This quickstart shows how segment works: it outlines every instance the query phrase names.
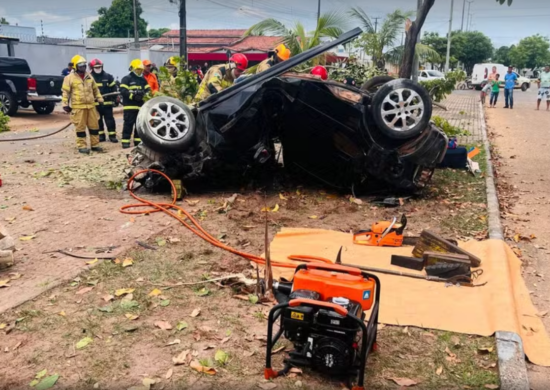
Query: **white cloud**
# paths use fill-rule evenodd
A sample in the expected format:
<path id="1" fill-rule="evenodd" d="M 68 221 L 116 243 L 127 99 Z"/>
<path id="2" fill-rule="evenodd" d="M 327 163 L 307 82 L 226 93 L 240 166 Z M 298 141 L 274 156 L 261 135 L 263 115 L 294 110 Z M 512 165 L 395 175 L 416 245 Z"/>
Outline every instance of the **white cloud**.
<path id="1" fill-rule="evenodd" d="M 90 16 L 82 18 L 82 23 L 83 25 L 88 27 L 88 29 L 90 28 L 91 24 L 99 19 L 99 15 L 93 15 L 95 16 Z"/>
<path id="2" fill-rule="evenodd" d="M 32 13 L 24 14 L 23 17 L 28 20 L 32 21 L 37 22 L 43 21 L 45 23 L 58 22 L 67 21 L 73 19 L 73 18 L 69 16 L 65 16 L 57 15 L 50 13 L 42 11 L 38 11 Z"/>
<path id="3" fill-rule="evenodd" d="M 167 28 L 168 28 L 172 30 L 179 30 L 179 23 L 172 23 L 167 26 Z"/>

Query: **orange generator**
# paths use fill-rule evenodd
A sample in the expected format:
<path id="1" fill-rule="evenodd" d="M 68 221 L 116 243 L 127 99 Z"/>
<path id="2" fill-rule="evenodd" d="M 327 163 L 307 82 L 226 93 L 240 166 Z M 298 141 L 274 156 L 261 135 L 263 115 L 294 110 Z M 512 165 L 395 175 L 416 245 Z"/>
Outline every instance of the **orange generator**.
<path id="1" fill-rule="evenodd" d="M 317 371 L 345 380 L 349 388 L 354 390 L 363 389 L 365 367 L 369 352 L 376 350 L 376 341 L 380 294 L 380 281 L 376 276 L 362 271 L 357 268 L 323 263 L 308 263 L 297 266 L 292 283 L 279 282 L 274 285 L 275 296 L 280 303 L 271 310 L 268 317 L 268 327 L 265 378 L 270 379 L 286 374 L 293 367 L 309 367 Z M 280 371 L 273 370 L 271 362 L 272 348 L 282 335 L 294 344 L 295 349 L 285 357 L 285 367 Z M 273 335 L 273 325 L 279 320 L 279 331 Z M 370 315 L 365 325 L 366 315 L 370 310 Z"/>

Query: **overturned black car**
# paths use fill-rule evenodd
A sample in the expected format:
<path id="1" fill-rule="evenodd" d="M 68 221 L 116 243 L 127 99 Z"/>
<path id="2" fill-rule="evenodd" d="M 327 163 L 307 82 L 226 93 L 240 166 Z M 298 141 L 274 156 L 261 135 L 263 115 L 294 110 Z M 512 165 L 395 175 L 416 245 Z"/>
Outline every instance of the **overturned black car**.
<path id="1" fill-rule="evenodd" d="M 431 123 L 432 104 L 426 89 L 409 80 L 377 77 L 369 81 L 360 89 L 345 84 L 317 79 L 310 76 L 287 73 L 294 67 L 332 48 L 350 41 L 362 33 L 361 29 L 355 29 L 334 40 L 300 54 L 261 73 L 248 78 L 192 107 L 172 98 L 160 97 L 149 100 L 140 110 L 136 128 L 143 142 L 131 154 L 132 173 L 142 169 L 153 168 L 164 172 L 173 179 L 191 180 L 229 169 L 242 173 L 247 168 L 260 166 L 276 159 L 275 142 L 280 142 L 285 170 L 304 172 L 331 186 L 344 189 L 373 180 L 382 181 L 396 189 L 413 190 L 424 187 L 431 177 L 437 163 L 442 160 L 447 146 L 447 137 Z M 154 187 L 160 178 L 148 173 L 136 179 L 147 187 Z"/>

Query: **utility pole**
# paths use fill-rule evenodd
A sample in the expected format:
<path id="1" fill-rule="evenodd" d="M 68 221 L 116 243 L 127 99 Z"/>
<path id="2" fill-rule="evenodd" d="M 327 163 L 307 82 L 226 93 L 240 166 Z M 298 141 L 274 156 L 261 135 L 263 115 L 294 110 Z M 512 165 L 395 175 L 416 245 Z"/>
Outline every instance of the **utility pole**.
<path id="1" fill-rule="evenodd" d="M 461 28 L 461 32 L 463 31 L 464 25 L 465 12 L 466 0 L 463 0 L 463 4 L 462 17 Z"/>
<path id="2" fill-rule="evenodd" d="M 186 69 L 188 65 L 187 46 L 186 41 L 187 37 L 186 16 L 186 0 L 180 0 L 180 8 L 179 12 L 180 24 L 180 30 L 179 34 L 180 44 L 180 57 L 184 58 L 185 64 Z"/>
<path id="3" fill-rule="evenodd" d="M 134 35 L 135 49 L 138 49 L 139 47 L 139 41 L 138 28 L 137 9 L 137 5 L 136 1 L 138 0 L 133 0 L 133 7 L 134 27 Z"/>
<path id="4" fill-rule="evenodd" d="M 450 55 L 451 43 L 452 37 L 451 39 L 452 28 L 452 24 L 454 8 L 454 0 L 451 0 L 451 7 L 449 25 L 448 39 L 447 46 L 446 58 L 445 67 L 445 72 L 446 74 L 449 70 L 450 62 Z"/>
<path id="5" fill-rule="evenodd" d="M 318 24 L 320 19 L 321 13 L 321 0 L 318 0 L 318 6 L 317 19 Z"/>
<path id="6" fill-rule="evenodd" d="M 469 31 L 470 18 L 471 16 L 470 11 L 471 3 L 475 2 L 473 1 L 475 0 L 470 0 L 466 1 L 468 2 L 468 19 L 466 31 Z"/>
<path id="7" fill-rule="evenodd" d="M 378 17 L 376 17 L 372 19 L 375 19 L 375 35 L 377 32 L 378 21 L 380 18 Z"/>
<path id="8" fill-rule="evenodd" d="M 416 47 L 415 49 L 415 53 L 413 61 L 412 77 L 413 81 L 418 82 L 419 66 L 419 58 L 416 52 Z M 423 0 L 417 0 L 417 19 L 423 4 Z M 418 33 L 417 41 L 420 39 L 421 35 L 421 31 L 419 28 Z"/>

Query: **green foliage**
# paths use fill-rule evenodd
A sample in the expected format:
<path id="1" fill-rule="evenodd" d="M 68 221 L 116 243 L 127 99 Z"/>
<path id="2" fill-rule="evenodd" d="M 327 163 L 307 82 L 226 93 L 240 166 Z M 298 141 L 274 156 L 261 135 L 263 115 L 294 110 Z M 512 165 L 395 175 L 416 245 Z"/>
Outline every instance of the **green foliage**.
<path id="1" fill-rule="evenodd" d="M 493 62 L 498 63 L 505 65 L 508 65 L 512 63 L 511 59 L 510 58 L 510 53 L 513 48 L 515 48 L 515 44 L 510 47 L 506 46 L 503 46 L 496 50 L 493 58 Z"/>
<path id="2" fill-rule="evenodd" d="M 418 57 L 419 63 L 426 63 L 424 62 L 437 63 L 442 60 L 436 51 L 430 47 L 421 43 L 417 43 L 415 51 L 415 56 Z M 385 54 L 387 61 L 393 64 L 399 64 L 403 58 L 405 46 L 399 46 L 390 50 Z"/>
<path id="3" fill-rule="evenodd" d="M 510 49 L 509 55 L 510 63 L 518 68 L 518 69 L 527 68 L 533 69 L 542 66 L 548 65 L 550 61 L 550 42 L 548 38 L 538 34 L 533 36 L 527 37 L 521 40 L 518 45 Z"/>
<path id="4" fill-rule="evenodd" d="M 329 74 L 329 78 L 336 81 L 343 82 L 348 76 L 356 80 L 356 85 L 360 86 L 368 80 L 376 76 L 384 75 L 385 73 L 377 67 L 373 65 L 367 65 L 358 63 L 356 59 L 351 56 L 344 68 L 341 63 L 336 67 L 328 67 Z"/>
<path id="5" fill-rule="evenodd" d="M 452 93 L 455 88 L 457 83 L 466 80 L 466 73 L 460 69 L 455 71 L 449 72 L 446 75 L 445 79 L 440 79 L 425 81 L 420 81 L 420 84 L 424 86 L 428 90 L 431 97 L 433 101 L 439 102 L 446 98 L 446 96 Z"/>
<path id="6" fill-rule="evenodd" d="M 8 125 L 9 121 L 10 121 L 10 117 L 4 114 L 0 111 L 0 133 L 2 132 L 9 131 L 10 129 Z"/>
<path id="7" fill-rule="evenodd" d="M 426 61 L 435 64 L 441 69 L 444 67 L 445 63 L 447 48 L 447 37 L 440 36 L 438 32 L 426 32 L 421 40 L 421 44 L 431 48 L 438 54 L 438 57 L 431 58 L 427 58 Z M 450 65 L 456 64 L 457 60 L 451 54 Z"/>
<path id="8" fill-rule="evenodd" d="M 468 131 L 452 125 L 445 119 L 439 116 L 432 116 L 432 120 L 436 126 L 443 130 L 446 135 L 450 137 L 465 136 L 469 136 L 470 134 Z"/>
<path id="9" fill-rule="evenodd" d="M 507 3 L 508 6 L 511 6 L 513 2 L 513 0 L 497 0 L 495 1 L 501 5 L 505 3 Z"/>
<path id="10" fill-rule="evenodd" d="M 154 96 L 169 96 L 180 100 L 187 104 L 189 104 L 193 102 L 198 90 L 198 84 L 196 74 L 185 67 L 186 66 L 180 66 L 185 63 L 183 58 L 176 57 L 175 59 L 177 63 L 178 71 L 176 76 L 174 77 L 170 74 L 166 67 L 162 66 L 160 67 L 158 76 L 160 84 L 160 91 Z"/>
<path id="11" fill-rule="evenodd" d="M 494 49 L 490 38 L 480 32 L 476 31 L 462 32 L 456 31 L 452 33 L 452 39 L 451 54 L 463 64 L 468 74 L 472 73 L 473 67 L 476 63 L 482 63 L 492 57 Z"/>
<path id="12" fill-rule="evenodd" d="M 0 24 L 7 25 L 9 25 L 10 24 L 5 17 L 1 17 L 0 20 Z"/>
<path id="13" fill-rule="evenodd" d="M 161 28 L 157 29 L 150 29 L 148 32 L 148 36 L 151 38 L 159 38 L 165 33 L 170 31 L 170 29 L 168 28 Z"/>
<path id="14" fill-rule="evenodd" d="M 100 38 L 104 37 L 107 38 L 123 38 L 128 37 L 128 32 L 130 32 L 130 36 L 134 38 L 133 0 L 114 0 L 109 8 L 103 7 L 99 8 L 98 12 L 99 16 L 98 20 L 93 22 L 90 29 L 87 33 L 89 37 Z M 147 37 L 147 22 L 141 16 L 143 10 L 139 0 L 136 0 L 138 23 L 138 32 L 140 37 Z"/>
<path id="15" fill-rule="evenodd" d="M 350 15 L 361 23 L 365 33 L 361 35 L 355 43 L 354 46 L 361 49 L 367 54 L 371 56 L 374 64 L 381 69 L 385 69 L 387 48 L 394 46 L 399 37 L 401 37 L 403 25 L 407 19 L 414 14 L 411 12 L 405 12 L 397 10 L 390 14 L 388 14 L 383 22 L 380 26 L 376 26 L 364 10 L 358 7 L 350 10 Z"/>

